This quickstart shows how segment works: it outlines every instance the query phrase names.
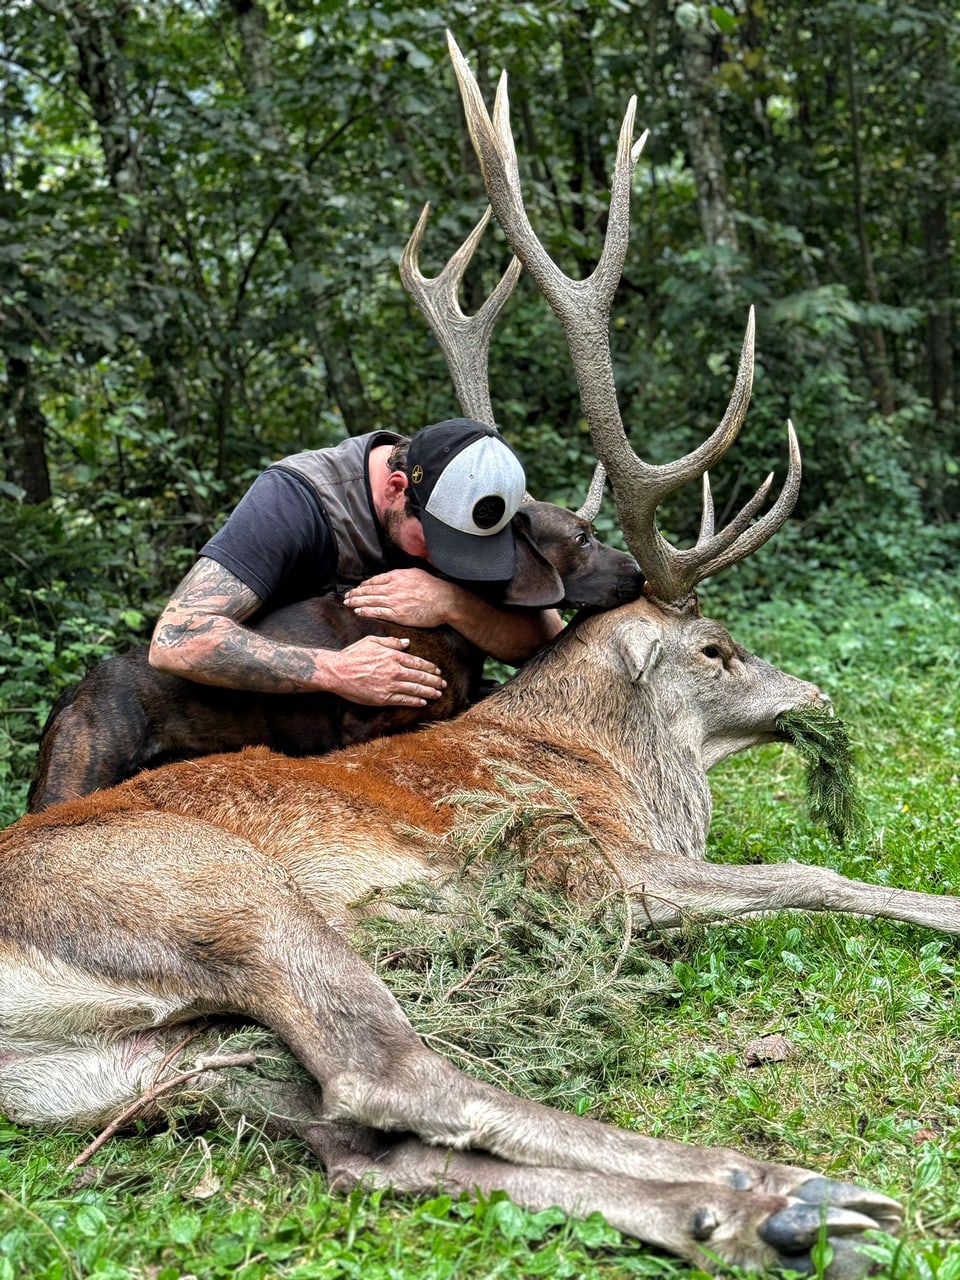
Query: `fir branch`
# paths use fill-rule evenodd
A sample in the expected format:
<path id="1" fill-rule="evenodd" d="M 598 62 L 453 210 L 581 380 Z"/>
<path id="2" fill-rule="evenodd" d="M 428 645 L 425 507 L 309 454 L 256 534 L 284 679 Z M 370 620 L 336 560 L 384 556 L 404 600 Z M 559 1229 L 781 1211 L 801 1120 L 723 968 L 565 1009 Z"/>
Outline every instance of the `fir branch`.
<path id="1" fill-rule="evenodd" d="M 863 833 L 866 826 L 865 806 L 856 783 L 854 769 L 855 761 L 847 726 L 827 710 L 811 706 L 785 712 L 778 719 L 778 727 L 783 736 L 796 748 L 804 762 L 809 810 L 814 820 L 824 825 L 838 845 L 842 846 Z"/>

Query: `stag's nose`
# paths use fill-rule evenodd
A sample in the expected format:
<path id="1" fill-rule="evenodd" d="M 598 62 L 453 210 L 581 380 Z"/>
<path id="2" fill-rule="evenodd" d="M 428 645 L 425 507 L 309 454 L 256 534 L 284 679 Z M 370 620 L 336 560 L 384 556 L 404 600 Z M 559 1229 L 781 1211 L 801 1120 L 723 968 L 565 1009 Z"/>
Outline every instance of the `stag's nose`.
<path id="1" fill-rule="evenodd" d="M 834 708 L 830 696 L 813 683 L 806 681 L 796 681 L 791 688 L 789 697 L 785 699 L 778 714 L 803 708 L 809 708 L 825 712 L 830 715 L 834 715 Z"/>
<path id="2" fill-rule="evenodd" d="M 832 716 L 834 713 L 834 709 L 831 697 L 817 686 L 812 684 L 807 685 L 808 695 L 808 702 L 813 706 L 819 710 L 828 711 Z"/>

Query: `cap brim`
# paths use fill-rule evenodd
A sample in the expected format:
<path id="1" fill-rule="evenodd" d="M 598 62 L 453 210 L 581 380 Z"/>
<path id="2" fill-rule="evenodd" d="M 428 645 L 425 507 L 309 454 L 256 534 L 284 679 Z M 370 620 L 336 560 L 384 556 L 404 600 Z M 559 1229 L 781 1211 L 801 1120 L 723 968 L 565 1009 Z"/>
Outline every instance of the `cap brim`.
<path id="1" fill-rule="evenodd" d="M 425 510 L 419 512 L 430 562 L 443 573 L 453 578 L 469 581 L 506 581 L 513 577 L 515 563 L 514 533 L 509 523 L 498 533 L 482 537 L 461 532 L 438 520 Z"/>

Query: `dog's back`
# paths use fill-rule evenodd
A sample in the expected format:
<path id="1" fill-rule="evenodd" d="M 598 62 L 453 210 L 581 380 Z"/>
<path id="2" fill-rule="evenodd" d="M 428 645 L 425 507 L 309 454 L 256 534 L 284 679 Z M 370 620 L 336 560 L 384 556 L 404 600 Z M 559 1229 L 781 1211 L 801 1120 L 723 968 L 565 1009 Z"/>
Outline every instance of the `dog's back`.
<path id="1" fill-rule="evenodd" d="M 325 648 L 342 648 L 366 635 L 408 635 L 411 653 L 437 663 L 448 681 L 442 697 L 423 708 L 367 706 L 351 703 L 333 694 L 264 694 L 205 685 L 154 670 L 149 664 L 147 645 L 102 662 L 57 699 L 45 724 L 28 797 L 28 811 L 37 812 L 54 803 L 115 785 L 143 770 L 178 760 L 262 745 L 291 756 L 318 754 L 412 727 L 417 721 L 448 718 L 464 708 L 478 690 L 484 656 L 451 628 L 419 630 L 359 618 L 332 596 L 302 601 L 265 617 L 254 629 L 279 641 Z"/>

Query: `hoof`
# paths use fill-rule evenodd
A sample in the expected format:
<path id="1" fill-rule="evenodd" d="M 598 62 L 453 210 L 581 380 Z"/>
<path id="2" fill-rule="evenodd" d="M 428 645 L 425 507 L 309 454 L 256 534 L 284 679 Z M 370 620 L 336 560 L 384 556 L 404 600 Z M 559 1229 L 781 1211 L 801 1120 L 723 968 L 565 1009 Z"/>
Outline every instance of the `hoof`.
<path id="1" fill-rule="evenodd" d="M 857 1234 L 876 1228 L 875 1220 L 862 1214 L 838 1208 L 795 1201 L 786 1208 L 768 1217 L 761 1227 L 759 1233 L 765 1242 L 787 1257 L 807 1253 L 819 1240 L 825 1226 L 827 1238 Z"/>
<path id="2" fill-rule="evenodd" d="M 828 1205 L 865 1215 L 872 1219 L 874 1227 L 895 1235 L 903 1223 L 903 1208 L 898 1202 L 877 1192 L 852 1184 L 818 1176 L 807 1180 L 790 1194 L 800 1200 L 813 1205 Z"/>

